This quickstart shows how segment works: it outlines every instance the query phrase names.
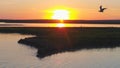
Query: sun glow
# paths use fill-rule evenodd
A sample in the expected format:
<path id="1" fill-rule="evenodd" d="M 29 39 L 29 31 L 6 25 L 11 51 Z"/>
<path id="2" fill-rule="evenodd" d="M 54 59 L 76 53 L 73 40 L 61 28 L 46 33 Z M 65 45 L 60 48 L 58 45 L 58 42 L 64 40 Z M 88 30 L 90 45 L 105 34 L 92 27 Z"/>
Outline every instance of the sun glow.
<path id="1" fill-rule="evenodd" d="M 53 13 L 52 19 L 64 20 L 69 19 L 70 15 L 69 17 L 69 11 L 65 10 L 55 10 Z"/>
<path id="2" fill-rule="evenodd" d="M 65 24 L 61 23 L 59 23 L 55 26 L 62 28 L 60 27 L 65 27 Z"/>

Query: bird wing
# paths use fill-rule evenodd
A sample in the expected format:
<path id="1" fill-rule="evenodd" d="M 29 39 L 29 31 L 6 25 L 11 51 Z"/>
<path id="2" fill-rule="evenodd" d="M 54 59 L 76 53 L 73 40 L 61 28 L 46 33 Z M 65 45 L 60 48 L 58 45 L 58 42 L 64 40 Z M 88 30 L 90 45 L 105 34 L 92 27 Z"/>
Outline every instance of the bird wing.
<path id="1" fill-rule="evenodd" d="M 106 9 L 108 8 L 104 8 L 102 9 Z"/>

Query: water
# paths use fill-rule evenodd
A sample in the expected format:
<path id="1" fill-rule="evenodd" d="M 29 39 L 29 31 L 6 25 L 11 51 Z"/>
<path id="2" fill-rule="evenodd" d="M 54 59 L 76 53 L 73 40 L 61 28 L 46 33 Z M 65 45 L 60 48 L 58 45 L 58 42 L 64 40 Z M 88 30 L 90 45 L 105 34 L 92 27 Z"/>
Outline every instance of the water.
<path id="1" fill-rule="evenodd" d="M 60 23 L 8 23 L 0 22 L 0 27 L 60 27 L 59 24 Z M 102 27 L 100 28 L 105 27 L 115 27 L 120 28 L 120 24 L 64 24 L 64 27 Z"/>
<path id="2" fill-rule="evenodd" d="M 18 40 L 22 38 L 28 37 L 32 37 L 32 35 L 28 35 L 14 34 L 6 34 L 0 33 L 0 68 L 120 68 L 120 48 L 108 49 L 110 48 L 106 49 L 98 49 L 82 50 L 74 52 L 69 52 L 61 53 L 46 57 L 42 59 L 37 58 L 36 55 L 37 50 L 28 46 L 22 45 L 17 43 Z"/>

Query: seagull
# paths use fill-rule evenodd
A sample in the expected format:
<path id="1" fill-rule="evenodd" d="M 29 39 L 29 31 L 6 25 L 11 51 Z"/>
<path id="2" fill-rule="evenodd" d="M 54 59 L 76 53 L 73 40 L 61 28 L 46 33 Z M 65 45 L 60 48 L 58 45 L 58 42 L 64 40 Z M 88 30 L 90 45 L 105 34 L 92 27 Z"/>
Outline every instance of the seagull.
<path id="1" fill-rule="evenodd" d="M 104 12 L 105 9 L 107 9 L 107 8 L 103 8 L 101 4 L 99 12 Z"/>

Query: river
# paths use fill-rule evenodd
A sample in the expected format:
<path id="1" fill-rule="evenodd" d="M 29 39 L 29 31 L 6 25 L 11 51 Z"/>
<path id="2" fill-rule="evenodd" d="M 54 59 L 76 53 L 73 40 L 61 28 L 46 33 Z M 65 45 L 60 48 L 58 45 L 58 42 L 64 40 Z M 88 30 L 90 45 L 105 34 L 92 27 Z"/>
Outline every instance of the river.
<path id="1" fill-rule="evenodd" d="M 120 68 L 120 48 L 109 49 L 102 48 L 104 49 L 97 49 L 81 50 L 73 52 L 67 52 L 61 53 L 46 57 L 42 59 L 37 58 L 36 55 L 37 50 L 34 48 L 20 44 L 17 43 L 18 40 L 22 38 L 29 37 L 34 37 L 31 35 L 23 35 L 15 33 L 6 34 L 4 33 L 0 33 L 0 68 Z"/>
<path id="2" fill-rule="evenodd" d="M 0 27 L 61 27 L 61 23 L 8 23 L 0 22 Z M 65 27 L 75 27 L 73 28 L 78 27 L 76 28 L 81 27 L 101 27 L 101 28 L 105 27 L 109 27 L 120 28 L 120 24 L 67 24 L 69 23 L 65 24 L 66 23 L 63 24 L 62 22 L 62 26 Z"/>

